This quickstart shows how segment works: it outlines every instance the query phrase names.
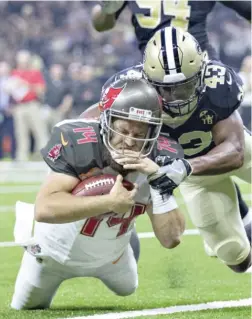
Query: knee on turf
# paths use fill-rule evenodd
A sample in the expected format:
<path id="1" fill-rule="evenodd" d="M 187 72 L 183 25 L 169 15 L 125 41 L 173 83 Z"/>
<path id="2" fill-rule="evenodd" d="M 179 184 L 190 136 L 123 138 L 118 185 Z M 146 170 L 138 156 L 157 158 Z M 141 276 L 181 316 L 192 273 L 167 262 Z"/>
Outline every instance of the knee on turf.
<path id="1" fill-rule="evenodd" d="M 33 294 L 34 298 L 30 297 L 27 297 L 21 294 L 14 294 L 13 298 L 12 299 L 10 307 L 15 310 L 42 310 L 50 308 L 50 306 L 51 302 L 49 300 L 45 301 L 41 301 L 39 297 L 34 293 Z"/>
<path id="2" fill-rule="evenodd" d="M 11 304 L 11 308 L 15 310 L 44 310 L 49 308 L 49 305 L 38 305 L 34 306 L 30 305 L 24 305 L 12 302 Z"/>
<path id="3" fill-rule="evenodd" d="M 134 293 L 136 290 L 138 286 L 138 284 L 137 284 L 134 286 L 124 287 L 124 288 L 115 292 L 118 296 L 128 296 Z"/>
<path id="4" fill-rule="evenodd" d="M 248 242 L 244 242 L 239 238 L 233 237 L 233 238 L 223 241 L 216 246 L 215 250 L 217 257 L 234 271 L 237 272 L 244 272 L 251 266 L 250 247 Z"/>

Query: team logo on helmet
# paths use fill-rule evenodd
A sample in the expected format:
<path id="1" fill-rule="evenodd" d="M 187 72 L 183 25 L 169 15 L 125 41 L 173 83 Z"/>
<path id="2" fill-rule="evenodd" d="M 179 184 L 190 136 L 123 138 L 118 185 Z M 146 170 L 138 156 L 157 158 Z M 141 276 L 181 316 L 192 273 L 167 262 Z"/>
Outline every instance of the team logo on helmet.
<path id="1" fill-rule="evenodd" d="M 124 89 L 125 85 L 122 87 L 116 88 L 112 86 L 106 89 L 102 95 L 102 97 L 101 102 L 99 106 L 100 106 L 100 110 L 103 111 L 108 109 L 112 107 L 113 104 L 119 95 L 122 91 Z"/>

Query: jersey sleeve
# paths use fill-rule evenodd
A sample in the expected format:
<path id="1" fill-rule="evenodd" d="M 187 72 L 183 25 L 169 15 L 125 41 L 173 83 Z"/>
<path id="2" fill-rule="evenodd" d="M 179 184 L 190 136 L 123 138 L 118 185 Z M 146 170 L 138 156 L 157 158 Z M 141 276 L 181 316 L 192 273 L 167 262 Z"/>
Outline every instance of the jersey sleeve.
<path id="1" fill-rule="evenodd" d="M 184 152 L 182 147 L 178 142 L 178 141 L 173 138 L 169 136 L 164 135 L 161 133 L 153 150 L 151 154 L 151 159 L 157 163 L 160 166 L 166 165 L 167 161 L 175 159 L 184 158 Z"/>
<path id="2" fill-rule="evenodd" d="M 42 148 L 41 153 L 44 160 L 51 169 L 55 172 L 62 173 L 76 177 L 78 176 L 74 168 L 74 159 L 73 148 L 67 145 L 71 143 L 69 135 L 65 131 L 64 134 L 60 127 L 54 127 L 52 134 L 49 140 L 44 148 Z M 63 144 L 62 142 L 63 139 Z"/>
<path id="3" fill-rule="evenodd" d="M 243 98 L 243 83 L 241 79 L 237 73 L 231 68 L 222 64 L 222 63 L 213 61 L 207 65 L 206 70 L 204 75 L 205 93 L 205 97 L 209 100 L 205 102 L 208 109 L 209 107 L 216 115 L 216 122 L 223 120 L 229 117 L 235 110 L 239 108 Z"/>
<path id="4" fill-rule="evenodd" d="M 73 125 L 65 124 L 54 127 L 51 137 L 46 146 L 41 151 L 42 157 L 49 167 L 55 172 L 66 174 L 79 178 L 80 174 L 86 174 L 91 169 L 97 167 L 102 167 L 102 163 L 99 144 L 100 140 L 99 131 L 91 125 L 87 125 L 83 126 L 81 122 Z"/>

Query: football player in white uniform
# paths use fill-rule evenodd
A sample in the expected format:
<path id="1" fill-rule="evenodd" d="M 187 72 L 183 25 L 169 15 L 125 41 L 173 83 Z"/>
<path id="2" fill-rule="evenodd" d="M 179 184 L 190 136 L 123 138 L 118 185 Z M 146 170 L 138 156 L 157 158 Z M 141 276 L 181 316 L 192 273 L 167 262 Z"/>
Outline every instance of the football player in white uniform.
<path id="1" fill-rule="evenodd" d="M 193 171 L 190 177 L 180 185 L 180 190 L 186 202 L 190 216 L 194 224 L 199 230 L 205 241 L 219 259 L 235 272 L 244 272 L 251 266 L 251 222 L 244 228 L 239 212 L 237 196 L 232 177 L 235 176 L 251 184 L 251 151 L 252 139 L 250 134 L 244 129 L 242 121 L 237 110 L 243 98 L 242 81 L 232 69 L 218 61 L 204 60 L 202 51 L 196 39 L 189 33 L 173 27 L 168 27 L 157 31 L 147 44 L 144 56 L 143 68 L 144 76 L 157 90 L 163 99 L 163 123 L 162 132 L 176 139 L 184 149 L 185 157 L 190 163 Z"/>
<path id="2" fill-rule="evenodd" d="M 161 167 L 155 163 L 155 159 L 166 159 L 170 152 L 163 136 L 162 143 L 158 143 L 162 122 L 161 99 L 154 88 L 143 79 L 137 80 L 120 80 L 112 84 L 102 95 L 100 102 L 101 114 L 100 121 L 79 119 L 66 121 L 57 124 L 48 143 L 42 151 L 43 158 L 52 171 L 48 176 L 37 195 L 35 206 L 35 218 L 34 245 L 27 246 L 17 278 L 11 307 L 15 309 L 44 309 L 49 307 L 58 288 L 63 281 L 75 277 L 97 277 L 116 294 L 123 296 L 132 294 L 138 286 L 137 264 L 129 242 L 134 226 L 135 218 L 147 210 L 155 233 L 161 244 L 167 248 L 172 248 L 178 245 L 185 226 L 183 215 L 179 211 L 172 192 L 191 172 L 190 166 L 185 159 L 173 159 L 167 166 Z M 97 174 L 110 174 L 117 175 L 116 181 L 109 194 L 94 196 L 75 196 L 70 193 L 80 181 Z M 134 183 L 134 189 L 129 191 L 122 186 L 122 178 Z"/>

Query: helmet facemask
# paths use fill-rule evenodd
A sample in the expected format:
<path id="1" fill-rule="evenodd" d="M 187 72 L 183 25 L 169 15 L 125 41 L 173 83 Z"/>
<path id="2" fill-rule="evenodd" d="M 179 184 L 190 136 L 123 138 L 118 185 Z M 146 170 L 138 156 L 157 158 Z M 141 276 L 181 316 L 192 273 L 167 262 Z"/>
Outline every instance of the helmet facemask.
<path id="1" fill-rule="evenodd" d="M 189 114 L 194 111 L 197 105 L 199 94 L 200 96 L 201 78 L 201 74 L 200 70 L 197 74 L 187 80 L 176 83 L 169 84 L 163 83 L 151 83 L 156 87 L 157 91 L 162 98 L 163 103 L 164 111 L 170 115 L 171 117 L 182 116 Z"/>
<path id="2" fill-rule="evenodd" d="M 145 110 L 145 114 L 142 116 L 136 114 L 134 107 L 131 107 L 129 113 L 122 111 L 110 109 L 104 111 L 101 117 L 102 129 L 103 141 L 106 147 L 110 153 L 120 154 L 124 154 L 127 150 L 126 139 L 129 139 L 135 143 L 142 143 L 141 148 L 137 151 L 139 156 L 144 157 L 148 156 L 151 152 L 156 142 L 160 132 L 162 126 L 162 122 L 161 118 L 151 117 L 151 112 Z M 131 137 L 120 132 L 114 129 L 113 124 L 116 119 L 120 119 L 128 121 L 134 121 L 144 123 L 148 126 L 147 132 L 143 138 Z M 111 140 L 115 133 L 121 137 L 122 137 L 122 145 L 120 149 L 116 149 L 111 143 Z"/>

